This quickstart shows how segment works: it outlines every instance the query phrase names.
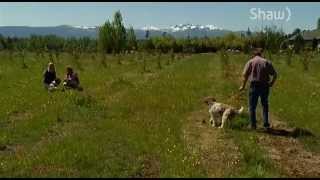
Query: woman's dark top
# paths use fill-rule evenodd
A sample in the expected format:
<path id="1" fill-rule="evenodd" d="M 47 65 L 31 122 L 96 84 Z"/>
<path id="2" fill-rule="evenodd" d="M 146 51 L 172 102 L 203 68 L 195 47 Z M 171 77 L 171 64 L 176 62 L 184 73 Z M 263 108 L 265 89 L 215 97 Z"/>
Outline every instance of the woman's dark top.
<path id="1" fill-rule="evenodd" d="M 44 74 L 44 82 L 45 84 L 49 84 L 53 82 L 52 81 L 56 80 L 56 73 L 54 72 L 49 72 L 47 69 Z"/>
<path id="2" fill-rule="evenodd" d="M 77 82 L 75 83 L 80 84 L 80 81 L 76 73 L 71 73 L 73 74 L 68 74 L 66 75 L 66 79 L 72 81 Z"/>

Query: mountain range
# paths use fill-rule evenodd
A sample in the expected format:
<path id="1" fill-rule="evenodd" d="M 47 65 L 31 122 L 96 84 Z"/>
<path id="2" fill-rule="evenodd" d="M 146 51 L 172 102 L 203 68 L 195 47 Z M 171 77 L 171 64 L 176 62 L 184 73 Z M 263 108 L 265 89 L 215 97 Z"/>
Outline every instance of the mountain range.
<path id="1" fill-rule="evenodd" d="M 84 37 L 97 38 L 98 31 L 99 27 L 95 26 L 78 26 L 60 25 L 62 26 L 42 27 L 16 26 L 0 26 L 0 35 L 7 37 L 28 37 L 31 35 L 54 35 L 66 38 L 71 37 L 77 37 L 75 38 Z M 244 31 L 234 31 L 223 29 L 213 25 L 202 25 L 184 24 L 180 24 L 164 28 L 158 28 L 153 26 L 149 26 L 138 29 L 134 29 L 137 39 L 145 39 L 145 35 L 147 30 L 149 31 L 149 37 L 160 36 L 164 34 L 164 33 L 169 34 L 177 38 L 196 37 L 213 37 L 222 36 L 231 32 L 238 33 L 244 33 Z"/>

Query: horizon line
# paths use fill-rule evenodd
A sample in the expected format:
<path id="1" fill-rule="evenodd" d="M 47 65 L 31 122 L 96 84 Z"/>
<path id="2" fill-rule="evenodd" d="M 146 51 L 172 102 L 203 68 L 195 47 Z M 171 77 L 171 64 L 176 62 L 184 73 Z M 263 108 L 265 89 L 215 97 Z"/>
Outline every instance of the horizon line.
<path id="1" fill-rule="evenodd" d="M 74 25 L 63 24 L 59 25 L 48 25 L 44 26 L 40 25 L 8 25 L 10 26 L 4 25 L 0 25 L 0 27 L 22 27 L 39 28 L 44 28 L 57 27 L 66 26 L 70 27 L 77 28 L 81 29 L 81 27 L 88 27 L 93 29 L 94 28 L 100 27 L 101 25 L 88 26 L 84 25 Z M 249 29 L 243 30 L 234 30 L 223 28 L 218 28 L 214 30 L 228 30 L 233 32 L 246 31 Z M 311 29 L 302 29 L 298 27 L 296 27 L 302 31 L 310 31 L 317 30 L 317 28 Z M 157 26 L 149 25 L 151 26 L 146 26 L 138 28 L 135 28 L 133 29 L 146 30 L 142 28 L 151 27 L 155 27 Z M 258 32 L 262 30 L 253 30 L 256 28 L 252 27 L 247 27 L 249 28 L 251 32 Z M 159 31 L 161 31 L 161 29 L 166 29 L 176 25 L 171 25 L 164 28 L 159 28 Z M 276 25 L 274 25 L 266 26 L 268 25 L 264 26 L 266 27 L 270 27 L 275 26 L 278 28 L 280 27 Z M 183 25 L 189 24 L 194 25 L 200 25 L 202 24 L 198 24 L 184 23 Z M 129 28 L 133 26 L 129 26 L 125 28 Z M 290 32 L 289 32 L 285 34 L 290 34 Z M 175 24 L 177 25 L 181 25 L 182 24 Z M 147 30 L 151 30 L 153 29 L 149 29 Z M 284 32 L 286 32 L 282 30 L 284 29 L 281 30 Z M 208 25 L 207 23 L 206 25 Z"/>

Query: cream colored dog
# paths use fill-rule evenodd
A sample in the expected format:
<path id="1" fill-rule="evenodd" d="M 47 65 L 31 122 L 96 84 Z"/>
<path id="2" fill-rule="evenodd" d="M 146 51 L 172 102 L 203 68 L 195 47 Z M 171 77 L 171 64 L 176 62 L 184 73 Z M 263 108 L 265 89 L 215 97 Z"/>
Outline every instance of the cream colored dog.
<path id="1" fill-rule="evenodd" d="M 218 120 L 222 119 L 221 120 L 221 126 L 220 124 L 219 128 L 224 128 L 227 122 L 227 121 L 231 121 L 235 115 L 238 115 L 242 113 L 244 108 L 242 107 L 238 110 L 233 107 L 232 106 L 217 102 L 216 103 L 216 99 L 213 97 L 209 96 L 204 99 L 204 103 L 206 103 L 209 107 L 210 120 L 208 121 L 211 123 L 212 127 L 217 127 L 218 125 Z"/>

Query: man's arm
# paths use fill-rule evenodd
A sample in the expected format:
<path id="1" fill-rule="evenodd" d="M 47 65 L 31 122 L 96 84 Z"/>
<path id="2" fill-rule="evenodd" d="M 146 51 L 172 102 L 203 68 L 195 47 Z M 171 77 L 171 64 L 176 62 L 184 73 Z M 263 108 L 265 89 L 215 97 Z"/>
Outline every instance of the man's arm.
<path id="1" fill-rule="evenodd" d="M 242 79 L 242 84 L 239 89 L 241 91 L 244 89 L 249 76 L 249 74 L 251 70 L 250 64 L 249 62 L 245 65 L 243 73 L 241 74 L 243 74 Z"/>
<path id="2" fill-rule="evenodd" d="M 270 83 L 269 84 L 271 88 L 274 84 L 277 78 L 277 73 L 276 72 L 272 75 L 272 79 Z"/>
<path id="3" fill-rule="evenodd" d="M 241 87 L 239 89 L 241 92 L 245 87 L 246 83 L 248 79 L 248 75 L 247 77 L 244 73 L 242 81 L 242 83 Z"/>
<path id="4" fill-rule="evenodd" d="M 274 84 L 277 78 L 277 73 L 273 66 L 271 62 L 270 63 L 270 74 L 272 75 L 272 79 L 269 83 L 269 85 L 271 88 Z"/>

